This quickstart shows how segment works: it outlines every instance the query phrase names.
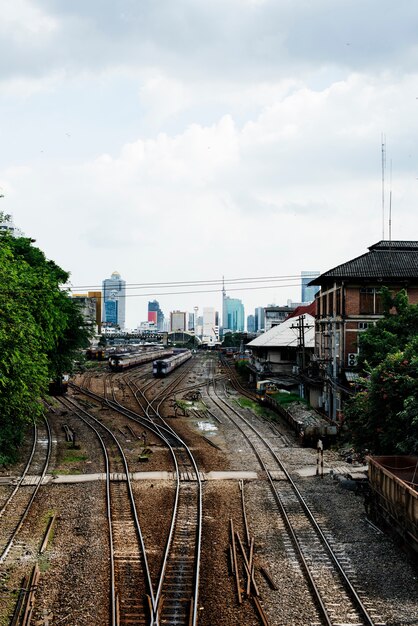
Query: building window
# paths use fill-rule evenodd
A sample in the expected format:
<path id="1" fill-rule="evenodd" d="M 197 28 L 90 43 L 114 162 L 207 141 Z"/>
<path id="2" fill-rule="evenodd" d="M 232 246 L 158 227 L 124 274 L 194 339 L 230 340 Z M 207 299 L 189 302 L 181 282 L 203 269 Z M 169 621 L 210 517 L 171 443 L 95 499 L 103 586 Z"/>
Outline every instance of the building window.
<path id="1" fill-rule="evenodd" d="M 375 290 L 375 313 L 378 314 L 383 314 L 384 312 L 383 300 L 379 290 Z"/>
<path id="2" fill-rule="evenodd" d="M 334 292 L 330 292 L 328 296 L 328 312 L 330 316 L 333 316 L 334 314 Z"/>
<path id="3" fill-rule="evenodd" d="M 336 315 L 341 315 L 341 305 L 342 291 L 340 287 L 336 292 Z"/>
<path id="4" fill-rule="evenodd" d="M 360 313 L 369 314 L 374 314 L 374 288 L 361 288 L 360 291 Z"/>
<path id="5" fill-rule="evenodd" d="M 325 317 L 327 313 L 326 308 L 326 295 L 322 295 L 324 296 L 321 296 L 321 316 L 324 317 Z"/>
<path id="6" fill-rule="evenodd" d="M 383 314 L 383 305 L 382 298 L 380 293 L 380 289 L 372 288 L 361 288 L 360 291 L 360 314 Z"/>

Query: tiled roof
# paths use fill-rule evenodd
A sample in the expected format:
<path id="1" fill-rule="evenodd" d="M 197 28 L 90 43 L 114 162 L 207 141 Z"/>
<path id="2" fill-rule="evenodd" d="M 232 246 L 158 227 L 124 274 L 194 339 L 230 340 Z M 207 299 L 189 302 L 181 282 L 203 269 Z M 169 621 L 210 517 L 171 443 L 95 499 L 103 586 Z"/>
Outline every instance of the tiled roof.
<path id="1" fill-rule="evenodd" d="M 288 319 L 299 316 L 306 313 L 314 317 L 316 313 L 316 302 L 314 301 L 310 303 L 309 304 L 297 306 L 292 313 L 289 314 L 286 319 Z"/>
<path id="2" fill-rule="evenodd" d="M 297 348 L 299 344 L 299 332 L 296 327 L 299 317 L 289 318 L 280 324 L 276 325 L 268 331 L 262 334 L 247 344 L 248 348 L 257 347 L 263 348 L 278 347 L 293 347 Z M 314 326 L 315 320 L 310 314 L 304 314 L 304 320 L 305 326 L 310 328 L 305 328 L 304 337 L 305 335 L 305 347 L 310 348 L 314 348 Z"/>
<path id="3" fill-rule="evenodd" d="M 332 279 L 375 279 L 381 281 L 387 279 L 391 281 L 398 279 L 418 279 L 418 241 L 381 241 L 369 247 L 369 252 L 329 270 L 310 282 L 309 285 L 321 285 L 328 282 Z"/>

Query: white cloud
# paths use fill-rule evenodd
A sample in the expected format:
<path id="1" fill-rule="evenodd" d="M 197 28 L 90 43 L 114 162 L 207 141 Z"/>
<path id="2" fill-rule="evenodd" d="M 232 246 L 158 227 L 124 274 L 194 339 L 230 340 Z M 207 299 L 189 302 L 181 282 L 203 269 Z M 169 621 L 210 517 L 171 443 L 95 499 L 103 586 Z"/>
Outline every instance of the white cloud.
<path id="1" fill-rule="evenodd" d="M 387 136 L 387 159 L 393 161 L 393 238 L 417 238 L 418 220 L 415 209 L 418 169 L 418 104 L 415 37 L 418 9 L 372 0 L 363 3 L 361 15 L 349 0 L 293 3 L 289 0 L 215 0 L 204 5 L 194 0 L 133 3 L 103 0 L 80 3 L 28 2 L 5 3 L 4 42 L 0 50 L 0 111 L 3 121 L 0 184 L 6 191 L 0 208 L 14 214 L 16 224 L 36 239 L 47 255 L 72 272 L 76 284 L 97 283 L 116 268 L 130 282 L 298 273 L 301 269 L 328 268 L 361 253 L 381 236 L 380 133 Z M 241 294 L 249 306 L 299 297 L 297 290 Z M 181 301 L 166 297 L 167 307 L 192 307 L 197 301 L 194 295 Z M 139 322 L 142 305 L 139 298 L 131 316 Z"/>
<path id="2" fill-rule="evenodd" d="M 0 7 L 1 18 L 0 23 L 0 34 L 6 38 L 25 45 L 35 42 L 37 37 L 47 37 L 56 32 L 59 26 L 59 20 L 55 17 L 42 11 L 35 3 L 29 0 L 13 0 L 13 2 L 6 0 L 0 0 Z"/>

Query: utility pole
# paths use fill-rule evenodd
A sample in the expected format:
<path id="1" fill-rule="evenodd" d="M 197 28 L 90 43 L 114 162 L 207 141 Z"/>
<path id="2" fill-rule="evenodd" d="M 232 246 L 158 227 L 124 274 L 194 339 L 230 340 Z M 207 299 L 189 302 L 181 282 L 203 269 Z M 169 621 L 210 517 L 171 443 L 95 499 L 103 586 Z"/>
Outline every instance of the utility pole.
<path id="1" fill-rule="evenodd" d="M 298 319 L 296 324 L 289 327 L 298 331 L 298 346 L 300 350 L 301 357 L 300 362 L 300 366 L 303 373 L 306 368 L 306 356 L 305 335 L 305 331 L 313 327 L 305 324 L 305 315 L 301 315 Z"/>

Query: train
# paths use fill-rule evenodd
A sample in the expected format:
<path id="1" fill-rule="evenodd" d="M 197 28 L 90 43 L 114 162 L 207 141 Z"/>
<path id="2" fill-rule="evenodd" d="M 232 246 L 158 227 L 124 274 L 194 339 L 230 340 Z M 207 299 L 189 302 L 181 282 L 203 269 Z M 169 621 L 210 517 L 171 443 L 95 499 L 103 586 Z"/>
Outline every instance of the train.
<path id="1" fill-rule="evenodd" d="M 368 461 L 368 467 L 369 489 L 366 495 L 365 504 L 369 519 L 392 536 L 405 552 L 407 552 L 413 562 L 418 566 L 418 456 L 369 456 Z"/>
<path id="2" fill-rule="evenodd" d="M 153 365 L 153 375 L 156 377 L 164 377 L 168 375 L 175 369 L 181 365 L 192 357 L 192 352 L 189 350 L 185 350 L 166 358 L 161 359 L 161 358 L 154 360 Z"/>
<path id="3" fill-rule="evenodd" d="M 144 351 L 133 353 L 126 353 L 112 354 L 109 358 L 109 366 L 112 371 L 123 371 L 129 368 L 153 361 L 157 358 L 164 358 L 173 355 L 173 349 L 161 349 L 163 350 Z"/>
<path id="4" fill-rule="evenodd" d="M 49 395 L 53 396 L 57 396 L 66 394 L 68 389 L 69 378 L 69 374 L 62 374 L 62 375 L 50 380 L 49 382 L 48 391 Z"/>
<path id="5" fill-rule="evenodd" d="M 338 430 L 336 424 L 330 422 L 313 409 L 305 408 L 301 407 L 297 412 L 291 412 L 282 406 L 272 397 L 264 394 L 263 398 L 258 398 L 259 403 L 268 407 L 283 417 L 298 436 L 302 444 L 306 446 L 316 447 L 319 438 L 327 445 L 333 442 L 336 438 Z"/>

